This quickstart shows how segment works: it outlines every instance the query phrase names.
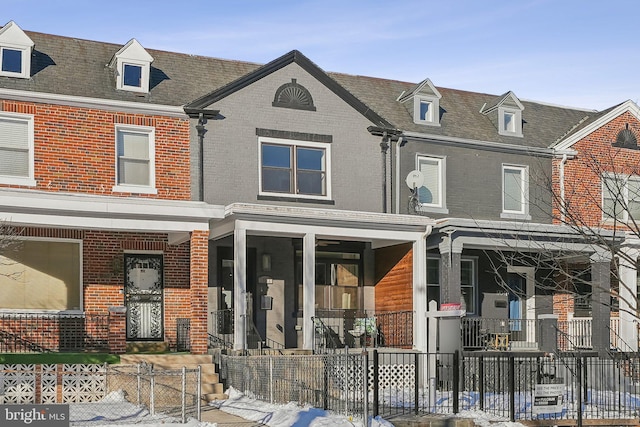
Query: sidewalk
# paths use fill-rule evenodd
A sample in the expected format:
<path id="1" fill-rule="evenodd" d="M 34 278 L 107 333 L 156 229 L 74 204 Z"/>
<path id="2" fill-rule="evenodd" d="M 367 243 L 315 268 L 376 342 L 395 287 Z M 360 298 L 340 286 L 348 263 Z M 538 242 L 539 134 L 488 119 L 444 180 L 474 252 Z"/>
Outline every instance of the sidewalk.
<path id="1" fill-rule="evenodd" d="M 201 415 L 201 421 L 212 423 L 216 423 L 218 427 L 248 427 L 263 426 L 263 424 L 248 420 L 232 414 L 223 411 L 208 405 L 203 405 Z"/>

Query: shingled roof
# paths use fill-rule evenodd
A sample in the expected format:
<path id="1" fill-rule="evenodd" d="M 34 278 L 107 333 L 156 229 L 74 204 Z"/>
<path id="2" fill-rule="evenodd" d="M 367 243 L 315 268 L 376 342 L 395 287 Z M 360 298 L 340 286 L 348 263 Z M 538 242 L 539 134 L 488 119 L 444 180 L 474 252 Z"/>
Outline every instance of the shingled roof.
<path id="1" fill-rule="evenodd" d="M 175 106 L 182 106 L 241 81 L 260 68 L 261 64 L 155 50 L 145 48 L 155 61 L 151 64 L 150 90 L 148 94 L 116 90 L 114 70 L 108 65 L 121 45 L 25 31 L 35 43 L 30 80 L 0 76 L 0 87 L 10 89 Z M 352 94 L 359 102 L 396 129 L 438 137 L 449 137 L 535 147 L 548 147 L 590 123 L 602 114 L 594 110 L 556 106 L 537 102 L 520 100 L 523 106 L 523 137 L 501 136 L 492 121 L 479 111 L 486 105 L 496 105 L 501 96 L 439 87 L 441 116 L 440 126 L 430 126 L 413 123 L 412 113 L 406 104 L 397 101 L 399 96 L 415 88 L 416 83 L 328 72 L 327 76 Z"/>

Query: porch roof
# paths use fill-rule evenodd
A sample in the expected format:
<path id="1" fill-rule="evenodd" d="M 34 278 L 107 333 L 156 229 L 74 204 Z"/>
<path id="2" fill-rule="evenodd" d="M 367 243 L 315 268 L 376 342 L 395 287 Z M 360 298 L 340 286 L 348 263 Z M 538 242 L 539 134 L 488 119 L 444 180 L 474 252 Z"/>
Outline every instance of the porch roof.
<path id="1" fill-rule="evenodd" d="M 305 208 L 285 206 L 235 203 L 225 207 L 224 219 L 212 222 L 211 227 L 210 238 L 217 239 L 230 235 L 236 229 L 241 228 L 246 230 L 248 235 L 302 237 L 306 234 L 315 234 L 318 239 L 326 238 L 353 241 L 371 241 L 373 248 L 414 241 L 427 236 L 435 224 L 435 220 L 424 216 L 406 215 L 314 208 Z"/>
<path id="2" fill-rule="evenodd" d="M 2 188 L 0 192 L 0 219 L 17 226 L 53 227 L 83 229 L 96 229 L 122 231 L 184 233 L 196 230 L 208 230 L 210 218 L 222 218 L 224 214 L 224 206 L 217 206 L 197 201 L 183 201 L 128 197 L 104 196 Z"/>
<path id="3" fill-rule="evenodd" d="M 451 236 L 453 245 L 458 251 L 463 248 L 498 250 L 555 251 L 570 251 L 588 253 L 604 253 L 609 245 L 615 242 L 622 243 L 625 239 L 625 233 L 618 231 L 596 228 L 584 229 L 563 225 L 506 221 L 476 220 L 456 218 L 439 220 L 434 229 L 427 247 L 433 247 L 439 245 L 438 236 Z"/>

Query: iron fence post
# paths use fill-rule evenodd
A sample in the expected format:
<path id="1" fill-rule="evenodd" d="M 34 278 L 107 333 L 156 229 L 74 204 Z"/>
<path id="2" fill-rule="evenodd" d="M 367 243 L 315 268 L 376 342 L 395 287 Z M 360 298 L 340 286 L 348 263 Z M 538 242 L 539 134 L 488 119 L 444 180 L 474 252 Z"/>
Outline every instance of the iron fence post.
<path id="1" fill-rule="evenodd" d="M 459 352 L 460 351 L 456 350 L 453 355 L 453 383 L 452 387 L 453 401 L 453 410 L 454 414 L 459 413 L 459 392 L 460 370 L 459 364 L 460 362 Z"/>
<path id="2" fill-rule="evenodd" d="M 419 353 L 415 353 L 414 357 L 415 357 L 414 363 L 415 369 L 414 392 L 414 412 L 416 415 L 418 414 L 419 404 L 418 405 L 419 399 L 420 377 L 419 358 Z"/>
<path id="3" fill-rule="evenodd" d="M 367 423 L 368 415 L 368 393 L 369 389 L 368 382 L 368 371 L 369 361 L 368 352 L 365 347 L 363 354 L 363 386 L 363 408 L 364 416 L 363 418 L 366 424 Z"/>
<path id="4" fill-rule="evenodd" d="M 510 421 L 515 423 L 515 360 L 514 356 L 509 356 L 508 361 L 508 378 L 509 386 L 508 384 L 509 392 L 509 405 Z"/>
<path id="5" fill-rule="evenodd" d="M 479 402 L 480 410 L 484 410 L 484 393 L 485 389 L 484 384 L 484 356 L 480 356 L 477 360 L 478 366 L 478 374 L 479 380 L 478 378 L 479 390 Z"/>
<path id="6" fill-rule="evenodd" d="M 583 403 L 582 396 L 582 360 L 579 354 L 576 359 L 576 365 L 577 387 L 577 407 L 578 405 L 577 412 L 577 426 L 582 427 L 582 401 Z"/>
<path id="7" fill-rule="evenodd" d="M 374 349 L 373 352 L 373 385 L 372 383 L 373 391 L 373 417 L 379 416 L 379 369 L 378 350 Z"/>

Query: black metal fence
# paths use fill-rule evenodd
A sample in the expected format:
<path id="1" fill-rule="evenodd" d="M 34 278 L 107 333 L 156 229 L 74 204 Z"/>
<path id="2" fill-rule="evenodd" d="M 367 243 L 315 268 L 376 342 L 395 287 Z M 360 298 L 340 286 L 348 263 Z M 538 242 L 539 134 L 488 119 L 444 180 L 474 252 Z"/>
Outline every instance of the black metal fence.
<path id="1" fill-rule="evenodd" d="M 0 352 L 22 353 L 29 352 L 69 352 L 90 350 L 95 351 L 108 350 L 109 328 L 109 315 L 78 313 L 54 313 L 50 314 L 34 313 L 5 313 L 0 315 Z"/>
<path id="2" fill-rule="evenodd" d="M 227 384 L 241 391 L 251 391 L 257 398 L 274 403 L 298 402 L 362 418 L 379 415 L 390 418 L 404 415 L 449 414 L 481 410 L 499 419 L 515 421 L 534 420 L 576 420 L 580 426 L 583 419 L 637 419 L 640 415 L 640 356 L 636 354 L 613 353 L 604 358 L 589 352 L 550 355 L 538 352 L 509 352 L 486 351 L 445 354 L 430 354 L 371 350 L 362 352 L 346 352 L 309 356 L 295 356 L 223 357 L 222 377 Z"/>

